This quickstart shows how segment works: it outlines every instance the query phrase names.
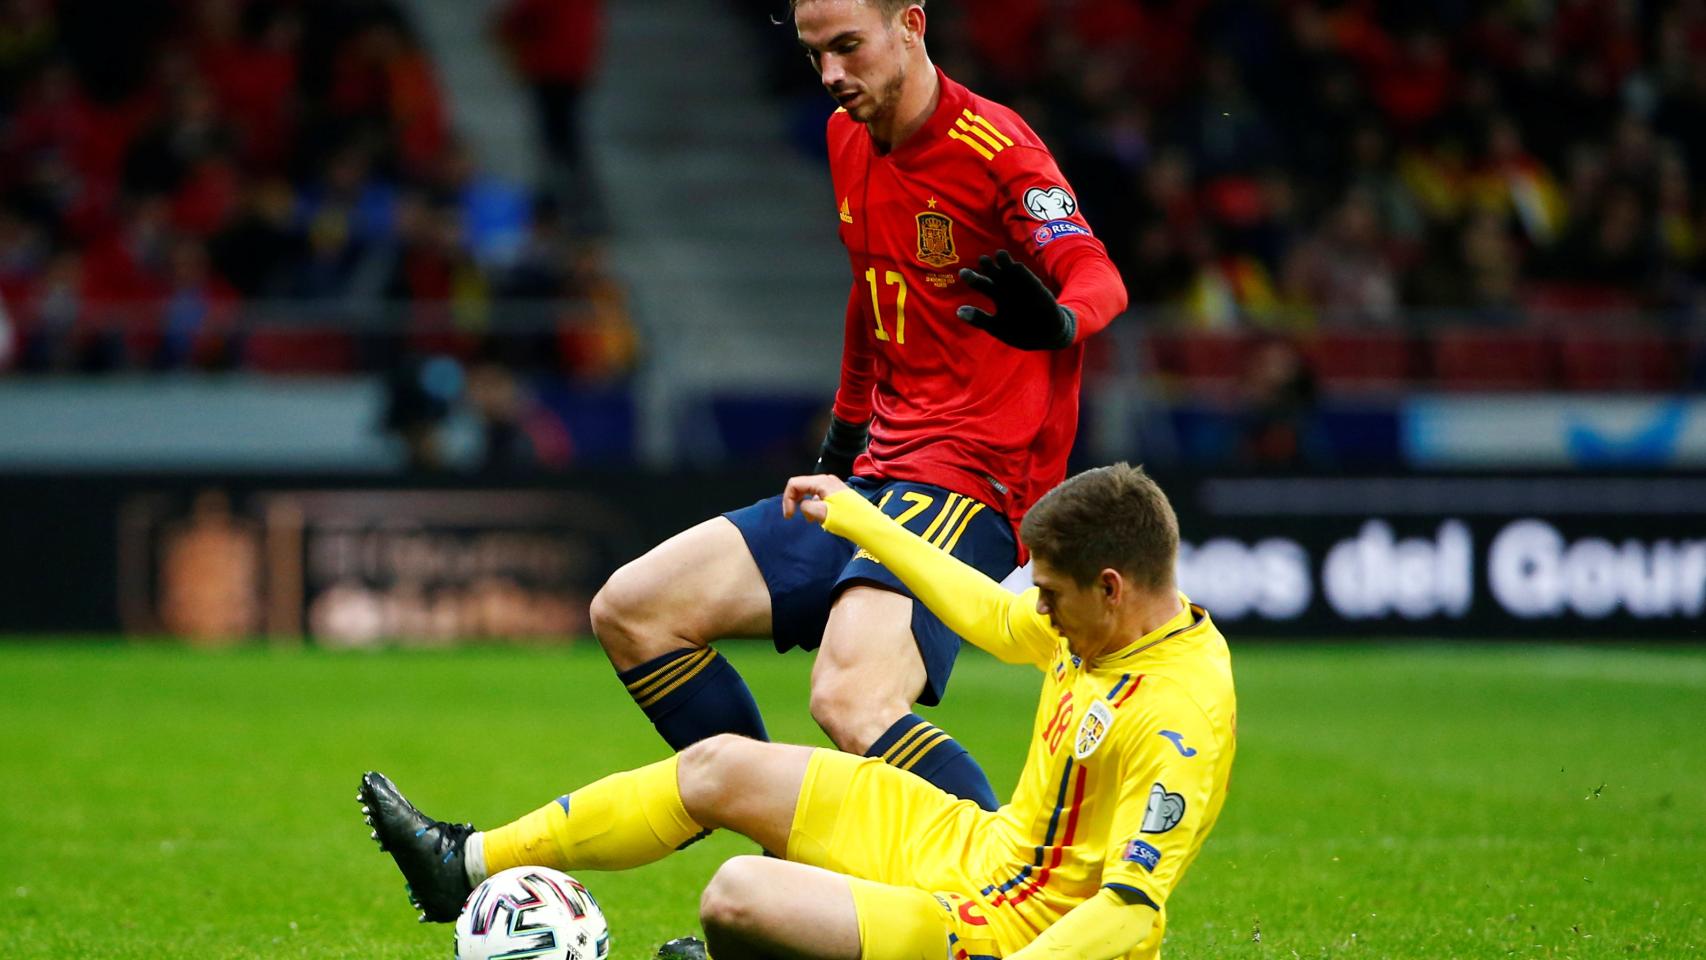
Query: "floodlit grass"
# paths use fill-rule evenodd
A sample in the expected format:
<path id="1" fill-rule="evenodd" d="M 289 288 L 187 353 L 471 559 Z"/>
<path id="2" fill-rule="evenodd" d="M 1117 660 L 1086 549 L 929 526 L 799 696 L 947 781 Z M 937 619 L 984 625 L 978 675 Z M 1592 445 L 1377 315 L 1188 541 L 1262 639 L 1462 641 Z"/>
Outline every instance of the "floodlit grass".
<path id="1" fill-rule="evenodd" d="M 450 929 L 416 924 L 391 863 L 369 840 L 353 799 L 363 769 L 385 770 L 429 813 L 491 825 L 524 813 L 599 774 L 659 758 L 665 750 L 590 643 L 555 652 L 508 650 L 340 655 L 311 651 L 210 654 L 130 645 L 0 642 L 0 955 L 10 958 L 317 957 L 445 957 Z M 1234 641 L 1242 739 L 1229 802 L 1216 833 L 1171 904 L 1168 958 L 1706 957 L 1706 656 L 1702 651 L 1491 646 L 1241 646 Z M 648 957 L 656 943 L 694 929 L 698 890 L 723 858 L 753 849 L 738 837 L 716 836 L 662 863 L 626 874 L 583 874 L 611 919 L 617 960 Z M 1026 671 L 968 652 L 944 706 L 929 716 L 973 749 L 1002 793 L 1015 781 L 1039 681 Z M 753 685 L 776 738 L 823 744 L 805 711 L 808 660 L 773 655 L 766 644 L 724 645 Z"/>

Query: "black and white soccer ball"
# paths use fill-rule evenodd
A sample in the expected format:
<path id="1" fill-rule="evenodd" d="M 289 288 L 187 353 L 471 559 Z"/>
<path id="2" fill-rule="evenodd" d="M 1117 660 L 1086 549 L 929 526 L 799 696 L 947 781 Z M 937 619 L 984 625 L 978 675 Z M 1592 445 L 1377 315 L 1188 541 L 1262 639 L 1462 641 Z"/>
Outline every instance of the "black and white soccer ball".
<path id="1" fill-rule="evenodd" d="M 611 940 L 606 919 L 593 897 L 579 881 L 557 870 L 533 865 L 508 869 L 486 879 L 469 896 L 455 925 L 455 957 L 460 960 L 607 960 Z"/>

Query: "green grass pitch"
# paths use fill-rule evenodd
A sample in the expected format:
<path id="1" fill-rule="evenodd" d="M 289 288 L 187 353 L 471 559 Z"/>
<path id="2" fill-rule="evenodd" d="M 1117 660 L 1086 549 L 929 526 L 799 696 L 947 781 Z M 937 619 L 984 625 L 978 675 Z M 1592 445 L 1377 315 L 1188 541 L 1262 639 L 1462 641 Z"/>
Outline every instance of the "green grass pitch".
<path id="1" fill-rule="evenodd" d="M 363 769 L 385 770 L 429 813 L 491 825 L 523 813 L 601 773 L 662 757 L 663 748 L 590 643 L 565 651 L 507 650 L 349 655 L 297 650 L 207 654 L 137 645 L 6 643 L 0 645 L 0 950 L 5 958 L 328 957 L 408 958 L 448 956 L 449 927 L 417 925 L 390 862 L 369 840 L 352 797 Z M 1706 651 L 1554 647 L 1238 645 L 1234 631 L 1242 742 L 1222 823 L 1172 902 L 1167 958 L 1297 958 L 1704 957 L 1706 942 Z M 615 958 L 646 958 L 657 941 L 694 930 L 697 892 L 722 858 L 753 850 L 745 840 L 721 835 L 643 871 L 583 875 L 612 920 Z M 1000 793 L 1015 781 L 1039 680 L 968 651 L 945 707 L 929 714 L 981 757 Z M 824 743 L 806 715 L 807 658 L 774 656 L 764 644 L 724 645 L 753 685 L 777 739 Z"/>

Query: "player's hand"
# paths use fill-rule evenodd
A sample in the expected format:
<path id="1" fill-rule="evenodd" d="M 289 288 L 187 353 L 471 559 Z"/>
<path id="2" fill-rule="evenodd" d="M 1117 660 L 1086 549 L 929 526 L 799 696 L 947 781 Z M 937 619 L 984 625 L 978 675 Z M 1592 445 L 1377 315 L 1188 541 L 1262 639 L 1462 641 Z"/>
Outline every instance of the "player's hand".
<path id="1" fill-rule="evenodd" d="M 851 476 L 854 462 L 867 446 L 869 433 L 869 424 L 854 424 L 833 415 L 813 471 L 820 474 L 832 474 L 843 479 Z"/>
<path id="2" fill-rule="evenodd" d="M 792 518 L 797 512 L 814 522 L 821 524 L 826 521 L 829 509 L 824 499 L 837 492 L 849 488 L 840 478 L 826 474 L 799 476 L 789 479 L 784 492 L 782 506 L 785 518 Z"/>
<path id="3" fill-rule="evenodd" d="M 1053 293 L 1029 268 L 1013 259 L 1006 250 L 998 250 L 994 256 L 980 256 L 978 270 L 963 268 L 958 275 L 971 289 L 990 298 L 995 303 L 995 314 L 989 313 L 970 305 L 963 305 L 956 310 L 957 317 L 1014 347 L 1027 350 L 1052 350 L 1072 345 L 1076 336 L 1076 317 L 1070 309 L 1059 305 Z"/>

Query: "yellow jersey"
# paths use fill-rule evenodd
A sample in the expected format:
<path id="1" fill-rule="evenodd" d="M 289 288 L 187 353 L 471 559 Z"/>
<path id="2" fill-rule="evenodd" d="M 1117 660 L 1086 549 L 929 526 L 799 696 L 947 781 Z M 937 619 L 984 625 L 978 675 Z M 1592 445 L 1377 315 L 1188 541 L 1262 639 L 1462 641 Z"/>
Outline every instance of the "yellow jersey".
<path id="1" fill-rule="evenodd" d="M 1200 849 L 1224 804 L 1235 749 L 1236 705 L 1228 646 L 1206 612 L 1181 595 L 1182 611 L 1161 627 L 1092 662 L 1075 657 L 1049 619 L 1037 612 L 1038 590 L 1017 595 L 904 530 L 852 490 L 829 497 L 825 530 L 859 542 L 893 570 L 956 633 L 1006 662 L 1031 664 L 1044 675 L 1026 762 L 1014 793 L 960 861 L 982 874 L 974 894 L 999 928 L 1041 931 L 1107 886 L 1159 910 L 1163 919 L 1132 956 L 1153 955 L 1162 933 L 1167 899 Z"/>

